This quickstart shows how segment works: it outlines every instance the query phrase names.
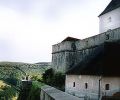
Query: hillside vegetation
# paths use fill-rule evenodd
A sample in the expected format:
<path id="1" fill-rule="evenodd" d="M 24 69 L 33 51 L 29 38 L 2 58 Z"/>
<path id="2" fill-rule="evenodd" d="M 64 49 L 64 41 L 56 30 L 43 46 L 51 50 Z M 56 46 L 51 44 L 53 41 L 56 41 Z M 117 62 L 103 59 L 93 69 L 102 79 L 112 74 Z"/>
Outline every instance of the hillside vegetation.
<path id="1" fill-rule="evenodd" d="M 16 100 L 17 98 L 17 93 L 18 93 L 16 89 L 12 86 L 8 84 L 4 81 L 0 80 L 0 100 Z"/>
<path id="2" fill-rule="evenodd" d="M 17 100 L 17 98 L 19 94 L 20 90 L 20 88 L 21 82 L 20 84 L 21 79 L 27 75 L 29 75 L 31 78 L 36 79 L 34 78 L 39 79 L 40 79 L 42 75 L 45 71 L 47 69 L 51 67 L 50 63 L 42 63 L 30 64 L 26 63 L 14 62 L 0 62 L 0 100 Z M 33 88 L 31 91 L 35 90 L 36 92 L 36 88 Z M 32 98 L 34 98 L 33 96 Z"/>
<path id="3" fill-rule="evenodd" d="M 34 76 L 41 77 L 41 75 L 46 69 L 50 67 L 50 63 L 43 63 L 31 64 L 27 63 L 15 62 L 0 62 L 0 78 L 4 78 L 3 79 L 5 78 L 14 77 L 18 79 L 20 79 L 26 75 Z"/>

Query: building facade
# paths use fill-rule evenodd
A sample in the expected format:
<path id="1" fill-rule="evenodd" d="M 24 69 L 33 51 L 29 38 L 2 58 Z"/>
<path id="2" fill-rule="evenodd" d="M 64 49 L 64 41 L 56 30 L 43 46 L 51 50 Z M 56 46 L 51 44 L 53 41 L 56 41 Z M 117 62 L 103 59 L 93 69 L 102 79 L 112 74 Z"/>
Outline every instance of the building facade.
<path id="1" fill-rule="evenodd" d="M 100 100 L 103 98 L 101 97 L 108 96 L 112 96 L 116 93 L 120 92 L 120 77 L 103 77 L 92 75 L 66 75 L 66 84 L 65 88 L 66 87 L 65 91 L 68 93 L 78 97 L 82 99 L 86 99 L 85 98 L 89 100 Z"/>
<path id="2" fill-rule="evenodd" d="M 88 57 L 88 55 L 94 55 L 94 53 L 91 53 L 98 48 L 95 48 L 99 45 L 103 44 L 105 42 L 113 42 L 118 41 L 119 43 L 120 37 L 120 28 L 115 28 L 117 29 L 114 29 L 110 31 L 104 32 L 106 33 L 99 34 L 95 36 L 81 40 L 71 41 L 70 39 L 69 41 L 67 40 L 61 42 L 61 43 L 53 45 L 52 48 L 52 68 L 58 71 L 64 72 L 64 73 L 72 67 L 79 63 L 81 61 L 85 58 L 87 59 Z"/>
<path id="3" fill-rule="evenodd" d="M 110 3 L 105 9 L 99 16 L 99 32 L 102 33 L 106 32 L 106 31 L 114 29 L 120 27 L 120 0 L 112 0 Z"/>
<path id="4" fill-rule="evenodd" d="M 120 38 L 120 10 L 120 0 L 112 0 L 110 3 L 103 12 L 99 15 L 100 23 L 100 34 L 82 40 L 71 37 L 68 37 L 61 42 L 52 46 L 52 66 L 55 70 L 65 72 L 70 68 L 80 62 L 87 55 L 92 52 L 92 49 L 89 47 L 96 47 L 96 46 L 101 44 L 107 41 L 111 42 L 112 41 L 118 41 Z M 109 26 L 107 23 L 107 21 L 110 16 L 111 17 L 111 21 Z M 106 16 L 110 15 L 109 16 L 109 17 Z"/>
<path id="5" fill-rule="evenodd" d="M 70 37 L 68 37 L 60 43 L 56 44 L 52 46 L 52 66 L 56 71 L 60 71 L 64 73 L 66 73 L 66 80 L 65 91 L 81 98 L 87 98 L 92 100 L 96 100 L 100 99 L 105 96 L 112 96 L 116 93 L 120 92 L 120 76 L 119 72 L 120 68 L 119 69 L 120 63 L 119 64 L 120 52 L 120 0 L 112 0 L 108 6 L 105 9 L 99 16 L 100 22 L 99 28 L 100 32 L 100 34 L 87 38 L 82 40 Z"/>
<path id="6" fill-rule="evenodd" d="M 95 48 L 99 48 L 95 50 L 94 49 L 93 55 L 88 56 L 87 59 L 84 59 L 79 63 L 75 66 L 70 69 L 66 72 L 66 84 L 65 89 L 68 93 L 72 94 L 81 98 L 85 98 L 86 97 L 91 100 L 100 100 L 105 96 L 112 96 L 119 92 L 120 94 L 120 72 L 119 74 L 120 66 L 119 68 L 120 64 L 119 58 L 120 56 L 120 43 L 116 42 L 107 42 L 103 44 Z"/>

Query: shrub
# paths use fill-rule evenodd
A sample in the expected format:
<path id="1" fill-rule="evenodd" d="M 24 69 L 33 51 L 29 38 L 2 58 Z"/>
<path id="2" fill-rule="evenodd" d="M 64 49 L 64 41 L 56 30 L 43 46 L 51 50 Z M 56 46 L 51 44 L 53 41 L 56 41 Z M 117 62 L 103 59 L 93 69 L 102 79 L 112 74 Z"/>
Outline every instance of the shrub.
<path id="1" fill-rule="evenodd" d="M 52 68 L 47 70 L 46 70 L 42 77 L 44 83 L 45 83 L 52 86 L 62 90 L 64 90 L 65 82 L 65 75 L 63 73 L 59 72 L 54 72 Z"/>

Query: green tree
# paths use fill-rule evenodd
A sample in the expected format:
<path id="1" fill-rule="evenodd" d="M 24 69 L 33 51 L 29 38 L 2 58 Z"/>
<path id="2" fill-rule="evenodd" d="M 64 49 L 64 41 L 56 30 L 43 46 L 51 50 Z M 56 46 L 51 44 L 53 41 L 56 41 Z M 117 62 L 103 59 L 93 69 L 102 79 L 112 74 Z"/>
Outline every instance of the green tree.
<path id="1" fill-rule="evenodd" d="M 65 74 L 64 74 L 60 72 L 54 72 L 52 68 L 47 70 L 46 70 L 44 74 L 43 72 L 42 80 L 43 78 L 43 82 L 51 86 L 55 87 L 59 89 L 64 90 L 65 84 Z"/>

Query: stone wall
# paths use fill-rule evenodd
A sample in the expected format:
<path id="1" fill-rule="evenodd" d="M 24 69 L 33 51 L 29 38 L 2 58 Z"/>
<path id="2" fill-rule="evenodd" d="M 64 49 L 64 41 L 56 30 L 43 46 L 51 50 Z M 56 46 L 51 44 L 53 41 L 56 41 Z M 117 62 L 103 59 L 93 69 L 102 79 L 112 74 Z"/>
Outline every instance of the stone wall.
<path id="1" fill-rule="evenodd" d="M 68 69 L 72 67 L 78 63 L 85 57 L 89 55 L 93 55 L 92 54 L 94 50 L 94 48 L 95 48 L 104 43 L 104 42 L 108 42 L 119 41 L 120 39 L 120 28 L 115 29 L 110 31 L 104 32 L 106 33 L 99 34 L 95 36 L 91 37 L 81 40 L 75 41 L 77 42 L 73 41 L 75 42 L 72 41 L 68 41 L 62 42 L 52 46 L 52 67 L 58 71 L 66 72 Z"/>
<path id="2" fill-rule="evenodd" d="M 52 51 L 53 49 L 52 54 L 52 67 L 58 71 L 60 71 L 64 72 L 72 66 L 73 66 L 75 62 L 74 59 L 76 58 L 75 53 L 76 48 L 75 43 L 76 42 L 70 41 L 64 41 L 66 42 L 62 42 L 58 44 L 54 45 L 53 45 L 52 49 L 53 47 Z"/>
<path id="3" fill-rule="evenodd" d="M 61 91 L 57 89 L 47 85 L 46 85 L 42 87 L 41 86 L 40 100 L 84 100 L 82 99 L 81 99 L 77 97 L 71 95 Z"/>

